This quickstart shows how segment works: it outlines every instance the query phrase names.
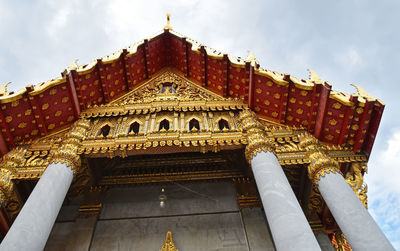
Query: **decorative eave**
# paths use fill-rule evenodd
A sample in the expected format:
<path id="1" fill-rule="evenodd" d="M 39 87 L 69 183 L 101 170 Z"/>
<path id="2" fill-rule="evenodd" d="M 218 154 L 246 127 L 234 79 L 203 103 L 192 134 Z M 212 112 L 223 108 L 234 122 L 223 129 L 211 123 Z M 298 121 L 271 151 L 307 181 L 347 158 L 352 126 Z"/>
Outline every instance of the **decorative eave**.
<path id="1" fill-rule="evenodd" d="M 222 97 L 241 100 L 256 112 L 258 116 L 278 124 L 305 128 L 322 142 L 351 147 L 354 152 L 363 152 L 369 155 L 377 132 L 384 107 L 383 103 L 357 88 L 359 93 L 351 95 L 333 91 L 330 84 L 319 79 L 314 72 L 309 79 L 298 79 L 288 74 L 283 74 L 261 68 L 253 56 L 246 60 L 228 55 L 208 47 L 169 28 L 167 28 L 151 37 L 87 64 L 80 66 L 75 62 L 62 73 L 61 77 L 12 93 L 4 92 L 0 93 L 0 124 L 1 128 L 0 143 L 1 154 L 5 154 L 7 150 L 25 142 L 57 131 L 74 122 L 81 113 L 92 116 L 114 116 L 126 112 L 151 112 L 161 108 L 141 104 L 131 106 L 129 111 L 118 111 L 107 105 L 137 88 L 167 67 L 175 69 L 180 72 L 189 80 Z M 200 103 L 190 106 L 181 102 L 176 105 L 181 109 L 197 109 L 197 105 L 205 110 L 233 108 L 228 100 L 225 104 Z"/>

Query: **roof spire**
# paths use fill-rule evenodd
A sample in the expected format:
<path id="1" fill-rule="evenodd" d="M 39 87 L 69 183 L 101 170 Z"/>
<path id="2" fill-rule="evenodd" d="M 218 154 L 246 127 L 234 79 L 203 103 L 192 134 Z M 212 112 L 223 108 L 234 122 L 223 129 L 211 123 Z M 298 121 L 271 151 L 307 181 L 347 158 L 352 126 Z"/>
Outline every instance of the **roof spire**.
<path id="1" fill-rule="evenodd" d="M 0 86 L 0 96 L 3 96 L 8 95 L 9 92 L 7 90 L 7 86 L 12 82 L 9 82 Z"/>
<path id="2" fill-rule="evenodd" d="M 319 77 L 316 72 L 311 69 L 307 69 L 308 72 L 309 70 L 309 80 L 310 80 L 315 83 L 318 84 L 322 84 L 323 82 Z"/>
<path id="3" fill-rule="evenodd" d="M 253 51 L 248 50 L 248 56 L 246 60 L 246 61 L 251 63 L 251 65 L 257 68 L 257 65 L 259 65 L 259 63 L 256 59 L 255 55 Z"/>
<path id="4" fill-rule="evenodd" d="M 164 29 L 167 29 L 172 30 L 172 27 L 170 25 L 170 18 L 171 14 L 169 13 L 166 14 L 167 18 L 167 23 L 164 27 Z"/>

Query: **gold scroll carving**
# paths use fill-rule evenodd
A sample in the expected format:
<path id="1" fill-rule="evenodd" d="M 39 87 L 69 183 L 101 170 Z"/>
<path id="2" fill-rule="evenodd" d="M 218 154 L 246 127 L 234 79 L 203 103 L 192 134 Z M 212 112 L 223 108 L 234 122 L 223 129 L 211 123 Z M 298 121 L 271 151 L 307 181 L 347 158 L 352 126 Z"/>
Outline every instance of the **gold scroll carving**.
<path id="1" fill-rule="evenodd" d="M 347 240 L 342 232 L 343 231 L 338 230 L 337 232 L 336 230 L 334 237 L 336 241 L 336 250 L 339 251 L 352 251 L 352 249 L 349 244 Z"/>
<path id="2" fill-rule="evenodd" d="M 362 171 L 366 171 L 366 164 L 357 163 L 353 163 L 350 171 L 347 173 L 345 178 L 348 184 L 350 185 L 357 196 L 366 208 L 368 208 L 367 194 L 367 190 L 368 188 L 366 183 L 365 182 L 364 184 Z"/>
<path id="3" fill-rule="evenodd" d="M 318 186 L 318 181 L 328 173 L 340 173 L 341 175 L 340 168 L 338 162 L 329 157 L 323 150 L 319 143 L 317 139 L 308 133 L 304 133 L 299 135 L 300 143 L 300 147 L 306 150 L 306 154 L 311 162 L 308 166 L 308 175 L 310 179 L 314 185 Z"/>
<path id="4" fill-rule="evenodd" d="M 58 149 L 54 151 L 50 162 L 59 163 L 59 162 L 64 163 L 72 168 L 75 174 L 77 173 L 77 169 L 81 164 L 80 157 L 77 153 L 82 141 L 83 140 L 88 129 L 89 129 L 90 121 L 86 119 L 79 119 L 74 125 L 71 130 L 66 136 L 63 142 Z"/>
<path id="5" fill-rule="evenodd" d="M 18 147 L 3 156 L 3 160 L 0 164 L 0 205 L 4 207 L 12 219 L 19 211 L 21 207 L 21 203 L 17 194 L 15 190 L 15 186 L 12 180 L 13 176 L 15 173 L 16 168 L 22 166 L 25 161 L 24 157 L 26 150 L 23 148 Z"/>
<path id="6" fill-rule="evenodd" d="M 178 251 L 178 250 L 175 245 L 172 238 L 172 235 L 171 231 L 168 231 L 166 235 L 166 239 L 165 242 L 162 247 L 160 251 Z"/>
<path id="7" fill-rule="evenodd" d="M 246 159 L 250 162 L 253 157 L 258 153 L 262 151 L 268 152 L 266 151 L 274 152 L 275 149 L 273 144 L 274 140 L 270 138 L 268 138 L 264 130 L 264 126 L 259 122 L 255 114 L 249 109 L 245 109 L 240 113 L 239 120 L 241 121 L 242 125 L 243 132 L 245 132 L 247 137 L 248 143 L 246 147 L 245 152 Z"/>

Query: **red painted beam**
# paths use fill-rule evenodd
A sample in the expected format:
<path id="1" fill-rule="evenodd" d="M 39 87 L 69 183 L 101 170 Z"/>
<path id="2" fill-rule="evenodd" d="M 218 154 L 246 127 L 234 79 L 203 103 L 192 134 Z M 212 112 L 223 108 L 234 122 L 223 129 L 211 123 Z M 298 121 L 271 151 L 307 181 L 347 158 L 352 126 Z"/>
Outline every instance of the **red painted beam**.
<path id="1" fill-rule="evenodd" d="M 342 125 L 341 130 L 337 144 L 341 145 L 345 143 L 344 140 L 344 135 L 346 135 L 348 133 L 349 129 L 347 129 L 347 127 L 349 124 L 349 118 L 353 111 L 352 111 L 351 107 L 346 107 L 346 111 L 344 117 Z M 353 96 L 352 96 L 350 100 L 354 99 L 353 98 Z"/>
<path id="2" fill-rule="evenodd" d="M 225 82 L 224 93 L 224 95 L 226 98 L 229 97 L 230 81 L 229 75 L 230 73 L 229 69 L 230 67 L 230 62 L 227 54 L 224 54 L 223 57 L 223 61 L 225 66 L 225 70 L 223 71 L 224 75 L 223 82 Z"/>
<path id="3" fill-rule="evenodd" d="M 0 130 L 0 155 L 1 155 L 0 157 L 4 156 L 8 151 L 8 147 L 2 132 Z"/>
<path id="4" fill-rule="evenodd" d="M 185 60 L 186 64 L 185 68 L 186 67 L 185 71 L 186 73 L 186 77 L 190 78 L 191 77 L 190 74 L 189 57 L 189 50 L 190 50 L 192 49 L 188 47 L 191 47 L 191 44 L 186 41 L 186 38 L 183 38 L 183 40 L 185 48 L 184 47 L 185 51 Z"/>
<path id="5" fill-rule="evenodd" d="M 248 96 L 248 100 L 249 108 L 252 109 L 254 108 L 254 91 L 255 87 L 254 76 L 254 68 L 251 64 L 250 62 L 246 62 L 246 71 L 250 72 L 249 73 L 249 87 L 248 92 L 249 90 Z"/>
<path id="6" fill-rule="evenodd" d="M 73 77 L 73 73 L 71 72 L 69 72 L 66 76 L 68 83 L 68 88 L 70 93 L 73 106 L 73 110 L 74 112 L 75 118 L 78 119 L 81 111 L 80 108 L 78 97 L 75 84 Z M 76 72 L 75 70 L 74 72 Z"/>
<path id="7" fill-rule="evenodd" d="M 370 154 L 372 150 L 372 149 L 378 129 L 380 124 L 381 118 L 382 117 L 385 106 L 378 101 L 375 101 L 370 121 L 371 121 L 367 132 L 367 136 L 363 146 L 363 148 L 367 156 L 368 158 Z"/>
<path id="8" fill-rule="evenodd" d="M 286 74 L 284 76 L 284 80 L 288 81 L 289 83 L 287 87 L 285 92 L 281 96 L 280 105 L 280 109 L 279 113 L 278 120 L 280 123 L 285 123 L 286 119 L 288 104 L 289 97 L 291 93 L 291 89 L 293 85 L 293 84 L 290 80 L 290 75 Z"/>
<path id="9" fill-rule="evenodd" d="M 126 88 L 127 91 L 129 91 L 133 88 L 130 88 L 130 86 L 128 82 L 128 78 L 126 66 L 125 57 L 128 53 L 126 49 L 123 49 L 123 50 L 120 56 L 120 59 L 122 63 L 123 71 L 125 80 Z"/>
<path id="10" fill-rule="evenodd" d="M 146 75 L 146 79 L 149 79 L 151 77 L 149 73 L 149 55 L 148 51 L 149 51 L 148 45 L 148 41 L 146 38 L 144 41 L 144 47 L 143 45 L 144 54 L 143 52 L 144 57 L 145 71 Z"/>
<path id="11" fill-rule="evenodd" d="M 321 90 L 320 94 L 318 112 L 317 110 L 316 124 L 314 136 L 319 139 L 324 121 L 327 108 L 327 102 L 329 98 L 329 95 L 331 90 L 331 86 L 327 84 L 323 84 Z"/>
<path id="12" fill-rule="evenodd" d="M 315 103 L 317 99 L 316 95 L 317 91 L 318 84 L 314 84 L 313 89 L 312 95 L 311 104 L 309 111 L 309 115 L 307 131 L 312 132 L 313 112 L 314 114 L 315 107 Z"/>
<path id="13" fill-rule="evenodd" d="M 100 84 L 100 90 L 102 95 L 103 101 L 103 103 L 109 103 L 110 101 L 108 97 L 109 91 L 108 93 L 108 89 L 103 80 L 106 76 L 103 76 L 102 73 L 105 70 L 101 71 L 100 70 L 101 67 L 102 69 L 105 67 L 101 60 L 99 59 L 97 60 L 96 69 L 95 69 L 98 73 L 98 80 Z"/>
<path id="14" fill-rule="evenodd" d="M 360 142 L 358 141 L 360 141 L 363 128 L 366 119 L 367 113 L 368 115 L 369 106 L 371 105 L 370 102 L 366 101 L 364 108 L 364 110 L 359 123 L 359 127 L 357 132 L 356 135 L 354 142 L 353 148 L 353 152 L 356 152 L 361 149 Z M 363 144 L 365 142 L 364 140 Z"/>
<path id="15" fill-rule="evenodd" d="M 208 85 L 207 70 L 207 54 L 205 49 L 203 45 L 202 47 L 201 45 L 200 50 L 202 60 L 202 64 L 203 68 L 201 70 L 203 73 L 202 79 L 203 83 L 203 86 L 207 87 L 206 86 Z"/>
<path id="16" fill-rule="evenodd" d="M 16 145 L 13 136 L 11 132 L 8 124 L 5 119 L 3 112 L 0 109 L 0 118 L 2 126 L 3 130 L 4 128 L 5 135 L 2 135 L 9 139 L 9 146 L 11 147 L 15 147 Z M 2 108 L 3 110 L 3 107 Z M 3 134 L 3 131 L 2 132 Z"/>

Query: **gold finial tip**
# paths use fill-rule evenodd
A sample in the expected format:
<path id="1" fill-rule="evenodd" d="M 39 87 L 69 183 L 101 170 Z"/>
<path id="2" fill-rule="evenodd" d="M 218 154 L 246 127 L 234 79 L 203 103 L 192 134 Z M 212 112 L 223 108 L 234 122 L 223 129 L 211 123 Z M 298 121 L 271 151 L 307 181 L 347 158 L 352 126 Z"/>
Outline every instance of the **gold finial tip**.
<path id="1" fill-rule="evenodd" d="M 167 23 L 164 27 L 164 29 L 167 29 L 172 30 L 172 27 L 170 25 L 170 20 L 171 14 L 169 13 L 166 14 L 167 19 Z"/>

